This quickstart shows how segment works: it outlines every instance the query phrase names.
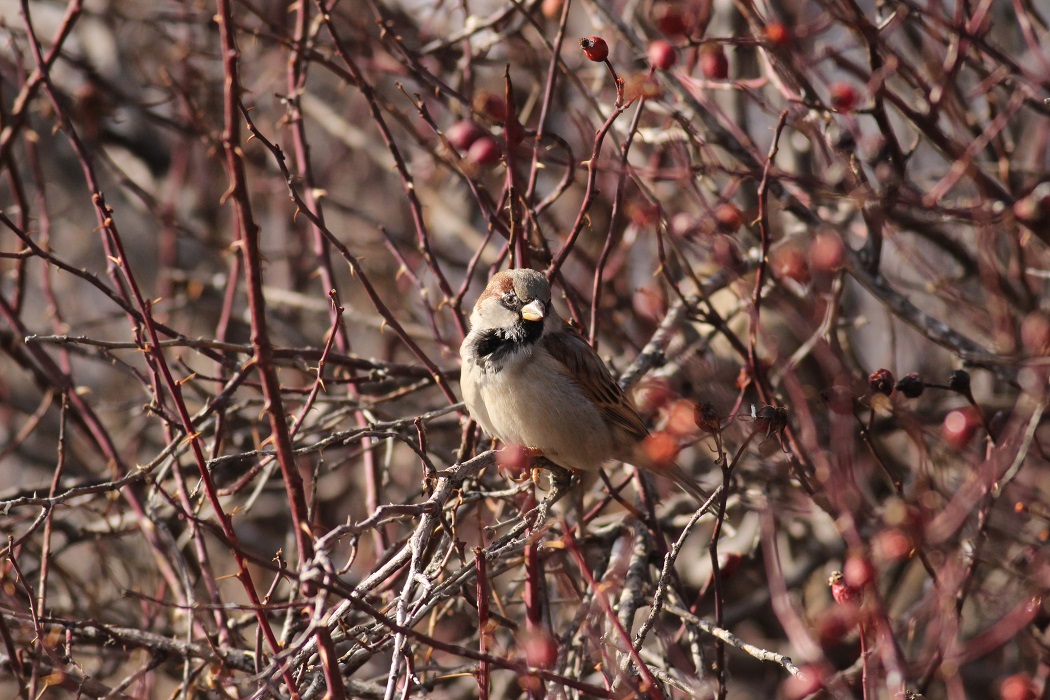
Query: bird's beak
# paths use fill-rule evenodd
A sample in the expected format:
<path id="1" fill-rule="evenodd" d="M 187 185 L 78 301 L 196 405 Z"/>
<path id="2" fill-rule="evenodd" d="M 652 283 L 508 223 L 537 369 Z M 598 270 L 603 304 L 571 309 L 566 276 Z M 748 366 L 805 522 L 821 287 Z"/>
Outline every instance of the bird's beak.
<path id="1" fill-rule="evenodd" d="M 539 300 L 535 300 L 522 307 L 521 312 L 522 318 L 527 321 L 538 321 L 543 319 L 545 312 L 544 303 Z"/>

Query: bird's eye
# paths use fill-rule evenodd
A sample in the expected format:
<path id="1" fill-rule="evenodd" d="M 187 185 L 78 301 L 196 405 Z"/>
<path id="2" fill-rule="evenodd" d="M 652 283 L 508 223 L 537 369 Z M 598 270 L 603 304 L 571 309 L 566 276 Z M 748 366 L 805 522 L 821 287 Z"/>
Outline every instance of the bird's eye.
<path id="1" fill-rule="evenodd" d="M 514 305 L 517 301 L 517 295 L 513 292 L 507 292 L 502 295 L 502 300 L 504 304 L 509 306 Z"/>

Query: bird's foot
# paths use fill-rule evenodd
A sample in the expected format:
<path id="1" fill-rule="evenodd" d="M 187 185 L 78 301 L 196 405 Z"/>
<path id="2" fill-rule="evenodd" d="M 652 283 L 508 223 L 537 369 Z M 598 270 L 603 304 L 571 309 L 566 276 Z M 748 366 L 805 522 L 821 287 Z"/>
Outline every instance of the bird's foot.
<path id="1" fill-rule="evenodd" d="M 533 532 L 539 530 L 548 517 L 550 508 L 572 489 L 576 475 L 570 470 L 555 464 L 546 459 L 541 459 L 542 466 L 548 470 L 550 474 L 551 488 L 546 496 L 537 508 L 537 515 L 532 528 Z"/>

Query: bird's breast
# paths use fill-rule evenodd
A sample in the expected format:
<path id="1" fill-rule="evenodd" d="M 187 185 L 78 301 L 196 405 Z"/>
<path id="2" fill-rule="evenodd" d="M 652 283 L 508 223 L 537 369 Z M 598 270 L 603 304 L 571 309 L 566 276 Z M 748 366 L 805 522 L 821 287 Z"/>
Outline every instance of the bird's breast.
<path id="1" fill-rule="evenodd" d="M 608 426 L 572 377 L 568 376 L 563 366 L 544 353 L 537 353 L 526 362 L 505 362 L 500 369 L 491 371 L 472 371 L 469 367 L 464 371 L 463 394 L 469 411 L 485 430 L 506 444 L 522 446 L 540 451 L 551 460 L 564 467 L 580 470 L 593 470 L 612 457 L 613 437 Z M 480 360 L 474 357 L 471 361 L 477 366 Z"/>

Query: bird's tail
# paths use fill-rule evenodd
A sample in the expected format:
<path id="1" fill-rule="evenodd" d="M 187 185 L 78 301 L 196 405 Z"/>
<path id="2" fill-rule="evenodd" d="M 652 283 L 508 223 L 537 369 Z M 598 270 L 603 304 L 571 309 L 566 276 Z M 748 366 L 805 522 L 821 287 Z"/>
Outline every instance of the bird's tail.
<path id="1" fill-rule="evenodd" d="M 639 442 L 631 452 L 628 459 L 624 460 L 649 472 L 672 480 L 688 493 L 702 506 L 711 496 L 706 491 L 698 485 L 693 477 L 672 460 L 660 458 L 654 460 L 654 455 L 646 447 L 645 442 Z"/>
<path id="2" fill-rule="evenodd" d="M 698 485 L 692 476 L 675 463 L 672 462 L 653 469 L 653 471 L 671 479 L 692 496 L 700 504 L 704 503 L 711 497 L 708 493 Z"/>

